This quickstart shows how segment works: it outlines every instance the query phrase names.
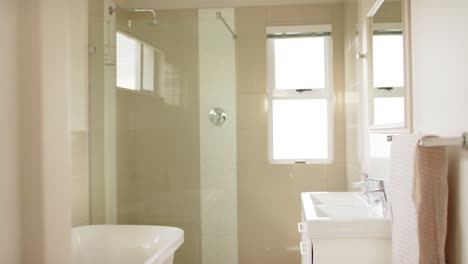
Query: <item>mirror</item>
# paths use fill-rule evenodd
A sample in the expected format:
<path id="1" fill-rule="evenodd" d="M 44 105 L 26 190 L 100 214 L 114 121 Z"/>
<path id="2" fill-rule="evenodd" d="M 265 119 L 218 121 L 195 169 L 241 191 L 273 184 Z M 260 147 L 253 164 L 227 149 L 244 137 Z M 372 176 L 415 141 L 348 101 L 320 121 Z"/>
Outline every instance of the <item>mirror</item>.
<path id="1" fill-rule="evenodd" d="M 405 0 L 386 0 L 384 1 L 376 1 L 381 3 L 375 8 L 375 12 L 369 16 L 369 103 L 370 105 L 369 110 L 371 129 L 378 130 L 395 130 L 410 129 L 409 106 L 409 88 L 408 75 L 406 71 L 408 62 L 405 45 L 408 43 L 406 39 L 402 1 Z"/>

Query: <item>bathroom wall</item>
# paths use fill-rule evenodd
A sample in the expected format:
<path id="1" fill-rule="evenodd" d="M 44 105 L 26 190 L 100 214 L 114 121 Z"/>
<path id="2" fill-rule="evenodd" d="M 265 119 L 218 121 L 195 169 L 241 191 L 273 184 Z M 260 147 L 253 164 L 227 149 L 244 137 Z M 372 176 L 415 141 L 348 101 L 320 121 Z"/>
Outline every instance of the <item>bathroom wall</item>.
<path id="1" fill-rule="evenodd" d="M 89 202 L 90 193 L 89 190 L 89 169 L 88 134 L 88 130 L 80 130 L 76 131 L 71 131 L 72 167 L 72 226 L 90 225 Z"/>
<path id="2" fill-rule="evenodd" d="M 104 4 L 104 0 L 99 0 L 89 1 L 88 9 L 89 25 L 88 29 L 89 35 L 89 47 L 91 47 L 91 52 L 89 55 L 89 141 L 89 160 L 90 186 L 89 191 L 90 197 L 90 222 L 93 224 L 105 224 L 104 171 L 104 152 L 103 148 L 104 144 L 103 120 L 104 120 L 103 100 L 104 94 L 103 90 L 104 82 Z M 96 47 L 94 51 L 92 47 Z"/>
<path id="3" fill-rule="evenodd" d="M 115 6 L 114 0 L 94 0 L 89 2 L 89 63 L 89 142 L 89 148 L 90 198 L 90 223 L 95 224 L 115 224 L 117 220 L 117 186 L 116 163 L 116 101 L 115 78 L 115 15 L 109 15 L 109 7 Z"/>
<path id="4" fill-rule="evenodd" d="M 468 17 L 465 13 L 468 9 L 468 2 L 463 0 L 412 0 L 411 4 L 413 68 L 413 97 L 414 133 L 420 133 L 437 134 L 443 136 L 458 136 L 468 131 L 468 105 L 465 100 L 468 96 L 468 77 L 466 73 L 468 57 L 468 34 L 466 28 L 468 24 Z M 448 243 L 446 248 L 447 264 L 468 263 L 468 230 L 466 226 L 468 220 L 468 152 L 459 148 L 451 148 L 450 153 L 449 184 L 449 231 L 447 239 Z"/>
<path id="5" fill-rule="evenodd" d="M 85 49 L 88 38 L 88 12 L 82 8 L 76 8 L 77 15 L 71 25 L 74 33 L 71 37 L 71 43 L 72 47 L 70 52 L 75 59 L 71 65 L 71 76 L 75 81 L 71 84 L 71 98 L 69 106 L 69 129 L 71 136 L 71 148 L 72 176 L 71 180 L 72 192 L 72 226 L 86 225 L 90 223 L 89 206 L 89 156 L 88 145 L 89 136 L 88 103 L 89 99 L 88 88 L 88 57 Z"/>
<path id="6" fill-rule="evenodd" d="M 18 147 L 18 117 L 17 112 L 18 108 L 17 95 L 18 84 L 17 77 L 18 74 L 17 51 L 18 22 L 17 24 L 18 7 L 17 0 L 5 0 L 0 3 L 0 26 L 1 30 L 0 39 L 2 46 L 0 50 L 0 78 L 1 82 L 0 89 L 1 94 L 0 99 L 0 122 L 1 126 L 0 135 L 0 173 L 2 180 L 0 187 L 0 205 L 2 209 L 2 216 L 0 222 L 0 263 L 18 263 L 20 255 L 20 207 L 20 193 L 18 187 L 18 170 L 17 166 L 19 158 L 17 149 Z"/>
<path id="7" fill-rule="evenodd" d="M 16 50 L 17 69 L 17 120 L 16 147 L 18 191 L 20 216 L 17 223 L 21 228 L 17 238 L 20 242 L 21 257 L 18 263 L 56 264 L 71 263 L 70 229 L 71 225 L 71 154 L 70 141 L 69 102 L 72 96 L 72 84 L 83 82 L 75 71 L 86 72 L 87 69 L 74 63 L 87 56 L 87 44 L 85 38 L 80 37 L 81 33 L 75 32 L 75 21 L 86 21 L 87 1 L 67 0 L 63 1 L 49 0 L 26 1 L 20 0 L 18 8 L 18 13 L 14 14 L 18 30 Z M 14 28 L 15 22 L 5 25 Z M 8 138 L 12 143 L 16 138 Z M 12 53 L 14 49 L 6 50 Z"/>
<path id="8" fill-rule="evenodd" d="M 377 13 L 373 19 L 374 22 L 383 23 L 402 22 L 402 4 L 400 0 L 392 2 L 390 1 L 384 1 L 384 2 L 379 9 Z"/>
<path id="9" fill-rule="evenodd" d="M 154 93 L 137 92 L 113 87 L 117 92 L 117 161 L 118 224 L 140 224 L 177 226 L 185 231 L 184 245 L 177 251 L 175 263 L 201 264 L 201 189 L 200 166 L 199 66 L 198 9 L 185 9 L 185 10 L 159 11 L 158 15 L 160 22 L 158 26 L 149 25 L 150 17 L 146 14 L 131 15 L 118 14 L 118 29 L 150 44 L 161 51 L 162 65 L 156 65 L 157 81 Z M 132 22 L 132 28 L 127 27 L 129 18 Z"/>
<path id="10" fill-rule="evenodd" d="M 299 247 L 300 237 L 297 231 L 297 223 L 300 219 L 300 193 L 306 191 L 346 191 L 346 160 L 344 88 L 344 8 L 343 4 L 332 4 L 330 5 L 319 5 L 272 7 L 249 7 L 236 9 L 237 51 L 237 116 L 238 207 L 239 263 L 270 263 L 300 263 Z M 330 164 L 300 165 L 271 165 L 268 160 L 268 128 L 266 72 L 266 27 L 284 25 L 331 24 L 333 28 L 333 36 L 334 98 L 336 103 L 334 109 L 334 162 Z"/>
<path id="11" fill-rule="evenodd" d="M 0 103 L 0 120 L 2 127 L 0 134 L 0 173 L 2 177 L 0 188 L 0 198 L 2 209 L 0 222 L 0 263 L 12 263 L 63 264 L 71 263 L 70 252 L 71 207 L 70 186 L 71 169 L 70 158 L 70 120 L 68 115 L 70 108 L 68 103 L 73 85 L 84 81 L 78 76 L 87 70 L 79 61 L 86 56 L 86 49 L 74 50 L 77 46 L 86 47 L 86 39 L 78 32 L 73 31 L 77 25 L 73 22 L 86 20 L 87 1 L 56 1 L 48 0 L 28 1 L 0 1 L 1 48 L 0 77 L 2 81 Z"/>
<path id="12" fill-rule="evenodd" d="M 103 82 L 103 98 L 99 98 L 100 100 L 94 103 L 102 104 L 103 114 L 104 119 L 102 125 L 104 138 L 103 140 L 104 162 L 104 189 L 105 209 L 104 211 L 106 224 L 117 224 L 117 186 L 118 182 L 117 175 L 117 142 L 117 107 L 116 77 L 116 15 L 109 14 L 109 7 L 116 7 L 115 0 L 104 0 L 104 12 L 103 35 L 104 39 L 103 46 L 104 51 L 101 59 L 104 63 Z M 92 87 L 92 89 L 97 87 Z"/>
<path id="13" fill-rule="evenodd" d="M 237 131 L 236 104 L 236 42 L 223 23 L 217 17 L 217 12 L 221 12 L 222 16 L 235 32 L 235 11 L 231 8 L 223 9 L 199 9 L 199 65 L 200 83 L 199 87 L 200 109 L 199 113 L 200 131 L 200 161 L 201 193 L 201 220 L 202 264 L 238 264 L 237 195 L 237 152 L 236 135 Z M 207 116 L 214 107 L 222 107 L 227 115 L 227 121 L 221 126 L 213 125 Z"/>
<path id="14" fill-rule="evenodd" d="M 360 53 L 359 22 L 359 9 L 358 0 L 351 0 L 344 3 L 344 41 L 345 75 L 345 95 L 346 129 L 346 164 L 347 186 L 348 190 L 353 190 L 352 183 L 361 180 L 363 154 L 362 111 L 361 87 L 362 87 L 361 65 L 356 55 Z"/>

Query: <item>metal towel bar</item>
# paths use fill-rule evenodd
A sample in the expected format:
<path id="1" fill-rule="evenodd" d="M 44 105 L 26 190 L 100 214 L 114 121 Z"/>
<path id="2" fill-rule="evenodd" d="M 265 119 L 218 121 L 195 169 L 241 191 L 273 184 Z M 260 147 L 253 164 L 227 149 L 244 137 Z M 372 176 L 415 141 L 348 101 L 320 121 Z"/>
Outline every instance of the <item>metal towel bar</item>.
<path id="1" fill-rule="evenodd" d="M 459 146 L 464 148 L 468 148 L 468 132 L 464 132 L 462 136 L 458 137 L 428 137 L 424 138 L 419 141 L 419 145 L 425 147 L 447 146 Z M 393 140 L 393 136 L 388 136 L 386 141 L 390 142 Z"/>

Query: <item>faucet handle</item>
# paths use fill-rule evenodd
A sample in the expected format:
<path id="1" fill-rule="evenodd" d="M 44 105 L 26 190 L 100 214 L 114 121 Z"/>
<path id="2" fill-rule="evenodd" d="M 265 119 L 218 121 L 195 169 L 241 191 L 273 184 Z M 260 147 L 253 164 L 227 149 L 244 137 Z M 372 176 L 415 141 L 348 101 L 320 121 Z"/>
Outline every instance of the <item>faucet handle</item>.
<path id="1" fill-rule="evenodd" d="M 367 188 L 369 178 L 367 173 L 366 172 L 362 172 L 364 173 L 361 173 L 361 180 L 356 182 L 351 183 L 351 186 L 354 188 L 360 188 L 363 192 L 368 189 Z"/>
<path id="2" fill-rule="evenodd" d="M 368 183 L 369 177 L 367 173 L 366 172 L 362 172 L 361 175 L 362 180 L 360 181 L 354 182 L 350 185 L 355 188 L 360 188 L 362 192 L 364 192 L 366 191 L 368 187 Z"/>
<path id="3" fill-rule="evenodd" d="M 354 182 L 350 185 L 355 188 L 359 188 L 361 192 L 366 192 L 368 188 L 368 182 L 363 180 L 363 181 Z"/>
<path id="4" fill-rule="evenodd" d="M 368 174 L 365 172 L 361 173 L 362 180 L 357 182 L 352 183 L 352 187 L 358 188 L 360 187 L 363 192 L 367 192 L 377 190 L 383 190 L 385 186 L 384 187 L 384 182 L 382 179 L 378 179 L 370 178 Z"/>
<path id="5" fill-rule="evenodd" d="M 385 184 L 384 180 L 380 179 L 368 179 L 367 183 L 368 182 L 367 186 L 373 189 L 377 189 L 377 190 L 381 189 L 385 189 Z"/>
<path id="6" fill-rule="evenodd" d="M 373 188 L 383 189 L 384 187 L 384 180 L 380 179 L 372 178 L 370 178 L 368 174 L 364 172 L 363 174 L 362 172 L 362 177 L 365 184 L 366 189 L 375 189 Z M 377 188 L 376 186 L 377 184 Z"/>
<path id="7" fill-rule="evenodd" d="M 364 182 L 368 181 L 370 179 L 368 173 L 367 172 L 363 172 L 362 171 L 361 176 Z"/>
<path id="8" fill-rule="evenodd" d="M 352 183 L 352 187 L 359 188 L 359 187 L 363 187 L 366 183 L 366 181 L 357 181 L 359 182 L 354 182 Z"/>

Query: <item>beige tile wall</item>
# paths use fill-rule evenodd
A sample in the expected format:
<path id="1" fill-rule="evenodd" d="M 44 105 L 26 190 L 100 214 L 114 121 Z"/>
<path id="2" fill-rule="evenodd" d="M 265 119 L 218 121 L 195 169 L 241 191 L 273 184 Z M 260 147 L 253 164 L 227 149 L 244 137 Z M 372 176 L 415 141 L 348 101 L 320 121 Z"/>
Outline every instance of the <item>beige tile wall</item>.
<path id="1" fill-rule="evenodd" d="M 338 4 L 300 6 L 236 8 L 236 27 L 239 37 L 237 41 L 238 67 L 238 87 L 237 91 L 238 119 L 238 207 L 239 263 L 248 264 L 301 263 L 298 248 L 300 237 L 297 231 L 297 223 L 300 219 L 300 193 L 306 191 L 346 191 L 346 149 L 345 136 L 344 87 L 343 4 Z M 334 110 L 334 146 L 335 160 L 332 164 L 312 165 L 271 165 L 268 160 L 268 132 L 266 72 L 266 27 L 284 25 L 306 25 L 309 24 L 332 24 L 333 28 L 334 99 L 336 103 Z"/>
<path id="2" fill-rule="evenodd" d="M 192 10 L 159 11 L 160 26 L 148 26 L 150 19 L 146 14 L 131 16 L 118 15 L 118 27 L 134 36 L 151 44 L 164 52 L 165 62 L 162 86 L 158 84 L 155 93 L 151 94 L 118 89 L 117 94 L 117 152 L 118 202 L 118 224 L 163 225 L 181 227 L 185 232 L 184 245 L 177 251 L 175 264 L 201 264 L 200 149 L 199 124 L 198 27 L 198 10 Z M 132 19 L 132 28 L 128 29 L 128 19 Z"/>

